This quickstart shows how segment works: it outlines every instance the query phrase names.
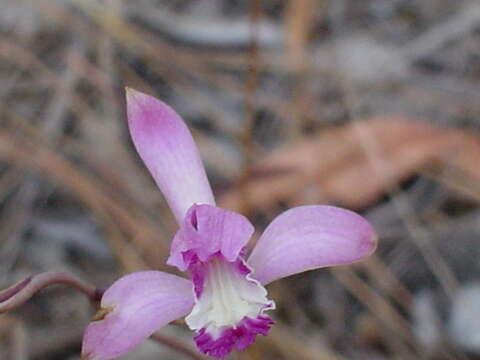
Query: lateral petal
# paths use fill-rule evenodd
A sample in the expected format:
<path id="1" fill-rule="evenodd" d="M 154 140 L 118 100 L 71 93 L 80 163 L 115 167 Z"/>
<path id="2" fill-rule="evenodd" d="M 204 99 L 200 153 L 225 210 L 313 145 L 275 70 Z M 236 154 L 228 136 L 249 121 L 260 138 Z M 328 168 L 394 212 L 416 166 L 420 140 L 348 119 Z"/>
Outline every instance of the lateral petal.
<path id="1" fill-rule="evenodd" d="M 111 287 L 107 289 L 101 300 L 101 309 L 99 313 L 103 313 L 101 320 L 91 322 L 84 334 L 82 349 L 82 359 L 89 360 L 103 360 L 112 359 L 125 353 L 137 346 L 159 328 L 178 318 L 182 317 L 190 312 L 194 303 L 192 284 L 189 280 L 170 274 L 157 271 L 144 271 L 129 274 L 116 281 Z"/>
<path id="2" fill-rule="evenodd" d="M 253 272 L 251 276 L 263 284 L 267 284 L 277 279 L 316 268 L 353 263 L 370 255 L 376 249 L 377 236 L 373 228 L 363 217 L 349 210 L 331 206 L 301 206 L 284 212 L 272 221 L 260 238 L 247 261 Z"/>

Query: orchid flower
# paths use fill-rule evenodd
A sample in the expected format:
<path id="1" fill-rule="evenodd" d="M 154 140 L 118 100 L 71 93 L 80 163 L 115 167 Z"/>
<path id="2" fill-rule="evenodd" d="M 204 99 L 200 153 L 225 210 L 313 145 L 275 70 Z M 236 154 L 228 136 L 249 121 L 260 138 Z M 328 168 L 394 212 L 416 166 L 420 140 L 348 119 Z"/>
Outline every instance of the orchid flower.
<path id="1" fill-rule="evenodd" d="M 136 149 L 164 195 L 179 225 L 179 229 L 173 239 L 167 263 L 188 274 L 189 279 L 158 271 L 145 271 L 128 274 L 115 282 L 102 296 L 100 313 L 87 327 L 83 341 L 82 358 L 90 360 L 113 359 L 131 350 L 161 327 L 183 316 L 188 327 L 196 333 L 194 340 L 200 351 L 213 357 L 221 358 L 229 354 L 233 349 L 242 350 L 252 344 L 258 334 L 267 335 L 274 321 L 265 313 L 275 308 L 274 302 L 268 299 L 265 285 L 283 277 L 322 267 L 353 263 L 370 255 L 376 247 L 376 234 L 370 224 L 361 216 L 351 211 L 331 206 L 300 206 L 286 211 L 273 220 L 260 237 L 252 251 L 248 254 L 246 246 L 254 231 L 252 224 L 242 215 L 217 207 L 201 160 L 191 134 L 184 122 L 171 107 L 152 97 L 127 88 L 127 110 L 130 132 Z"/>

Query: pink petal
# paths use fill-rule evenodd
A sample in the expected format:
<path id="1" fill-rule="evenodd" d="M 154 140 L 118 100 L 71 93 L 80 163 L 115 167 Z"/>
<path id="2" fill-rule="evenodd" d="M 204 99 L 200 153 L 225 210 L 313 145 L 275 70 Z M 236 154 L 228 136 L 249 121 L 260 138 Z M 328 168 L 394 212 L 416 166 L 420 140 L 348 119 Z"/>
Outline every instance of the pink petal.
<path id="1" fill-rule="evenodd" d="M 166 104 L 152 97 L 134 90 L 127 89 L 127 109 L 130 132 L 137 151 L 148 168 L 165 197 L 178 222 L 181 224 L 187 211 L 194 203 L 215 204 L 214 198 L 199 154 L 191 134 L 184 122 L 176 112 Z"/>
<path id="2" fill-rule="evenodd" d="M 91 322 L 84 335 L 82 353 L 82 359 L 95 360 L 105 360 L 117 357 L 129 351 L 138 345 L 156 330 L 172 321 L 189 313 L 193 307 L 194 299 L 191 282 L 178 276 L 156 271 L 145 271 L 129 274 L 116 281 L 111 287 L 107 289 L 101 300 L 101 307 L 106 310 L 111 306 L 111 311 L 101 320 Z"/>
<path id="3" fill-rule="evenodd" d="M 256 279 L 263 284 L 267 284 L 277 279 L 298 273 L 322 267 L 353 263 L 370 255 L 376 249 L 377 237 L 375 231 L 365 219 L 352 211 L 331 206 L 303 206 L 288 210 L 277 217 L 267 228 L 258 241 L 247 262 L 253 269 L 252 278 Z"/>
<path id="4" fill-rule="evenodd" d="M 167 262 L 170 265 L 177 266 L 180 270 L 185 271 L 191 263 L 197 261 L 205 262 L 213 256 L 220 254 L 229 262 L 235 261 L 244 247 L 252 236 L 254 229 L 251 223 L 242 215 L 216 207 L 208 205 L 194 205 L 189 210 L 179 230 L 175 236 L 172 244 L 170 257 Z"/>

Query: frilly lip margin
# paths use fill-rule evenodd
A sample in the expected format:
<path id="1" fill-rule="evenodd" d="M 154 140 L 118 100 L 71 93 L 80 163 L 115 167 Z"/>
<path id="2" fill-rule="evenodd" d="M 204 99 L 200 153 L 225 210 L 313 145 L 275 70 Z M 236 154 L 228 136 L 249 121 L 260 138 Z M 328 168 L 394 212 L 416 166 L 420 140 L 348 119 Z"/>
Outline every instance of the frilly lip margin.
<path id="1" fill-rule="evenodd" d="M 235 327 L 226 328 L 218 338 L 214 339 L 205 329 L 201 329 L 194 339 L 197 346 L 203 353 L 216 358 L 222 358 L 229 354 L 234 348 L 240 351 L 254 343 L 257 335 L 260 334 L 266 336 L 274 322 L 270 317 L 263 315 L 259 315 L 256 319 L 246 317 Z"/>

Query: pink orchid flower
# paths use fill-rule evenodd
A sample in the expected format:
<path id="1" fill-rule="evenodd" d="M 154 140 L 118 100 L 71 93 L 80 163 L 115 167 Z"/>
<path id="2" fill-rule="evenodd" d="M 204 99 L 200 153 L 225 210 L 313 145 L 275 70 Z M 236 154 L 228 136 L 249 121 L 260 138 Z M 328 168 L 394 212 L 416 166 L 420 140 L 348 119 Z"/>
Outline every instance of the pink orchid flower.
<path id="1" fill-rule="evenodd" d="M 124 276 L 107 289 L 100 302 L 104 315 L 101 320 L 92 321 L 84 334 L 82 358 L 92 360 L 103 360 L 115 358 L 134 348 L 158 329 L 172 321 L 185 316 L 186 325 L 197 334 L 193 339 L 201 352 L 220 359 L 235 349 L 243 350 L 254 342 L 258 334 L 267 335 L 274 321 L 264 312 L 275 309 L 275 303 L 268 299 L 265 285 L 283 277 L 322 267 L 353 263 L 366 257 L 374 251 L 377 237 L 371 225 L 362 217 L 351 211 L 331 206 L 302 206 L 291 209 L 278 216 L 266 229 L 251 252 L 246 252 L 246 246 L 254 231 L 252 224 L 242 215 L 217 207 L 201 160 L 191 134 L 183 120 L 166 104 L 148 95 L 129 89 L 127 93 L 127 108 L 130 133 L 137 150 L 165 197 L 180 227 L 173 240 L 168 263 L 189 274 L 189 279 L 158 271 L 141 271 Z"/>

